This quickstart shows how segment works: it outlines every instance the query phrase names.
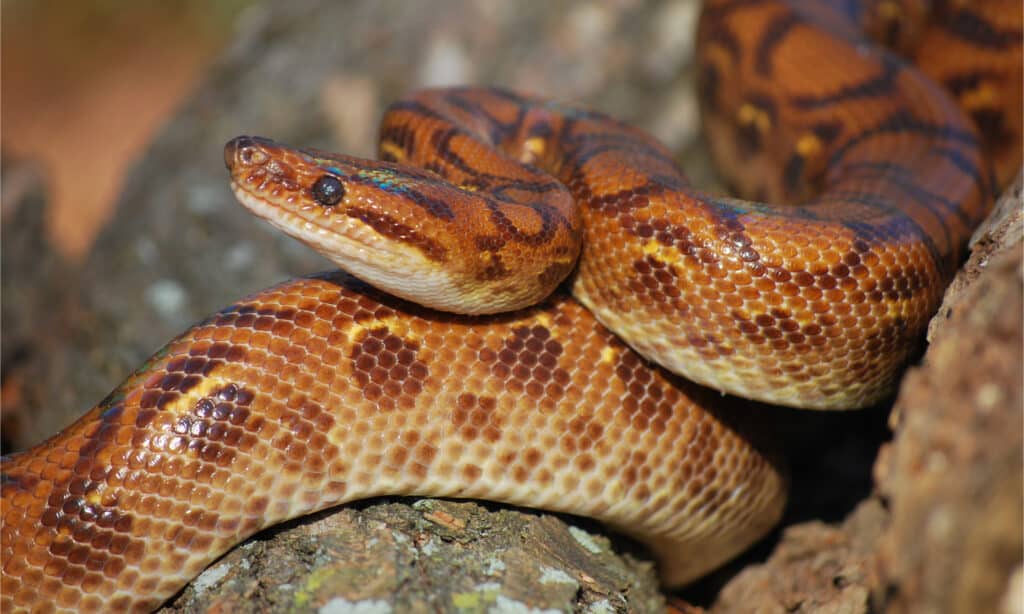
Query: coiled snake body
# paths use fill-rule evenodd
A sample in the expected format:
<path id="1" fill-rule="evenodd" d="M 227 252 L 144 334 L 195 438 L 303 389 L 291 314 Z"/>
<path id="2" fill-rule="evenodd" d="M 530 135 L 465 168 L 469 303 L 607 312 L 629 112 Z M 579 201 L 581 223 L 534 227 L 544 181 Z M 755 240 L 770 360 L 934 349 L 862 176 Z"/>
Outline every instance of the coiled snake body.
<path id="1" fill-rule="evenodd" d="M 426 90 L 392 106 L 382 122 L 381 161 L 367 161 L 240 136 L 224 150 L 235 193 L 245 207 L 342 262 L 342 266 L 390 295 L 340 272 L 289 281 L 239 301 L 175 339 L 72 427 L 30 450 L 2 459 L 2 610 L 152 610 L 229 547 L 268 525 L 345 501 L 382 494 L 414 494 L 488 499 L 594 516 L 650 545 L 667 585 L 688 582 L 743 549 L 778 521 L 786 485 L 744 415 L 767 411 L 718 390 L 766 402 L 818 408 L 858 408 L 888 394 L 960 257 L 967 234 L 986 212 L 995 187 L 972 126 L 950 99 L 920 73 L 853 38 L 846 16 L 816 4 L 721 0 L 706 6 L 701 31 L 702 96 L 711 141 L 733 184 L 762 201 L 803 201 L 800 205 L 780 206 L 708 196 L 689 187 L 666 150 L 646 134 L 597 113 L 493 89 Z M 948 28 L 966 46 L 994 53 L 981 34 L 1006 32 L 996 19 L 972 34 Z M 965 95 L 978 118 L 1000 108 Z M 571 296 L 544 297 L 570 274 Z M 1020 132 L 1018 118 L 997 122 L 1005 133 Z M 467 313 L 507 313 L 485 316 L 444 314 L 427 307 Z M 991 84 L 980 76 L 960 94 Z"/>

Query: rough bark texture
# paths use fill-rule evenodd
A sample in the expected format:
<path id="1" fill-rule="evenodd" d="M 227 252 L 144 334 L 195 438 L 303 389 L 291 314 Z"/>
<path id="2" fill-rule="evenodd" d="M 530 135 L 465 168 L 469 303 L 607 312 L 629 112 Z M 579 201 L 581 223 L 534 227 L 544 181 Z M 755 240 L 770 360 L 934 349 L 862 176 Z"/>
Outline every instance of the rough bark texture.
<path id="1" fill-rule="evenodd" d="M 48 308 L 64 299 L 56 286 L 48 283 L 37 284 L 39 280 L 67 278 L 67 265 L 44 243 L 44 212 L 47 198 L 40 169 L 33 163 L 4 155 L 2 169 L 3 182 L 1 239 L 2 251 L 0 258 L 0 320 L 3 334 L 0 355 L 2 386 L 0 390 L 0 440 L 6 453 L 15 435 L 33 427 L 23 408 L 39 405 L 39 399 L 26 397 L 38 390 L 27 380 L 31 354 L 45 352 L 56 354 L 62 350 L 55 336 L 43 335 L 38 327 L 50 328 L 59 325 Z M 35 312 L 36 318 L 26 317 Z"/>
<path id="2" fill-rule="evenodd" d="M 1024 280 L 1021 230 L 1023 222 L 1020 175 L 975 243 L 973 254 L 948 292 L 931 330 L 931 344 L 920 368 L 912 369 L 905 378 L 891 418 L 896 437 L 883 451 L 876 466 L 879 492 L 889 501 L 892 521 L 880 544 L 878 564 L 882 580 L 878 596 L 889 612 L 995 612 L 1015 601 L 1019 611 L 1021 592 L 1010 588 L 1011 574 L 1021 575 L 1024 522 L 1024 397 L 1022 393 L 1022 324 Z"/>
<path id="3" fill-rule="evenodd" d="M 449 501 L 425 500 L 359 505 L 293 522 L 234 550 L 200 576 L 163 611 L 217 611 L 248 612 L 289 611 L 382 612 L 513 611 L 644 612 L 662 609 L 663 600 L 651 578 L 653 566 L 613 552 L 607 539 L 577 528 L 551 516 Z"/>
<path id="4" fill-rule="evenodd" d="M 684 0 L 653 3 L 483 3 L 454 0 L 426 3 L 383 1 L 338 3 L 304 0 L 255 6 L 245 15 L 235 39 L 194 99 L 174 118 L 131 174 L 113 221 L 81 268 L 55 259 L 39 235 L 44 196 L 37 188 L 3 200 L 3 411 L 5 444 L 17 450 L 42 439 L 82 413 L 174 334 L 233 299 L 290 276 L 330 267 L 324 260 L 252 219 L 232 201 L 221 159 L 222 144 L 236 134 L 254 133 L 296 143 L 369 156 L 380 111 L 404 91 L 427 84 L 462 82 L 495 83 L 587 103 L 646 128 L 679 152 L 699 184 L 710 181 L 698 142 L 690 47 L 698 3 Z M 779 439 L 790 452 L 794 495 L 783 528 L 739 561 L 684 592 L 682 597 L 718 612 L 744 612 L 995 611 L 1008 604 L 1007 576 L 1014 570 L 1020 587 L 1021 461 L 1020 200 L 1008 206 L 1017 216 L 999 239 L 985 239 L 958 285 L 963 302 L 943 310 L 933 346 L 905 383 L 892 424 L 898 434 L 877 464 L 878 493 L 872 497 L 872 467 L 879 447 L 888 437 L 887 408 L 835 415 L 786 411 L 779 413 Z M 595 539 L 552 516 L 476 504 L 404 501 L 358 506 L 296 522 L 251 540 L 208 570 L 168 606 L 184 610 L 372 612 L 401 611 L 654 611 L 661 608 L 650 567 L 635 563 L 630 545 Z"/>
<path id="5" fill-rule="evenodd" d="M 876 499 L 867 499 L 839 526 L 815 521 L 805 522 L 788 527 L 768 562 L 762 565 L 753 565 L 744 570 L 722 590 L 711 611 L 724 613 L 756 611 L 766 613 L 805 613 L 856 614 L 870 611 L 870 589 L 878 583 L 872 569 L 873 552 L 882 529 L 887 524 L 887 512 Z"/>

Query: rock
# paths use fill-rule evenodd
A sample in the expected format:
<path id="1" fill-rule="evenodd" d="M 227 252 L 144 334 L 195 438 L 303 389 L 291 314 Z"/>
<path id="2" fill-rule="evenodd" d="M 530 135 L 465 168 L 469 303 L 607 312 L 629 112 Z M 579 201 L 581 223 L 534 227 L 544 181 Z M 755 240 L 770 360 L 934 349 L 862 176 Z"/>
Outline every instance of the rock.
<path id="1" fill-rule="evenodd" d="M 243 544 L 204 572 L 162 611 L 284 612 L 289 611 L 348 612 L 529 611 L 613 613 L 660 611 L 666 606 L 656 587 L 653 566 L 611 549 L 608 540 L 549 514 L 485 507 L 479 504 L 426 499 L 393 503 L 360 504 L 294 521 Z"/>
<path id="2" fill-rule="evenodd" d="M 15 447 L 25 435 L 38 439 L 53 432 L 52 424 L 42 425 L 47 430 L 40 432 L 38 423 L 34 418 L 34 409 L 47 401 L 49 394 L 33 384 L 44 378 L 48 361 L 57 360 L 62 351 L 61 333 L 69 328 L 63 310 L 56 308 L 68 297 L 64 292 L 70 288 L 47 282 L 47 280 L 73 280 L 74 265 L 64 260 L 57 250 L 51 249 L 45 230 L 47 194 L 41 169 L 33 163 L 4 155 L 3 162 L 2 224 L 0 228 L 0 286 L 3 330 L 0 369 L 2 376 L 2 425 L 1 432 L 3 453 Z"/>
<path id="3" fill-rule="evenodd" d="M 920 367 L 911 370 L 905 378 L 891 419 L 897 435 L 881 456 L 876 467 L 880 491 L 887 500 L 893 517 L 880 546 L 878 600 L 891 612 L 996 612 L 1009 595 L 1011 578 L 1022 562 L 1024 503 L 1024 478 L 1021 460 L 1024 455 L 1024 400 L 1021 377 L 1024 274 L 1021 245 L 1021 179 L 1020 174 L 983 231 L 975 238 L 974 251 L 948 292 L 931 330 L 932 342 Z"/>
<path id="4" fill-rule="evenodd" d="M 767 614 L 809 613 L 864 614 L 871 611 L 869 602 L 874 548 L 888 515 L 876 499 L 869 499 L 859 506 L 841 526 L 833 526 L 814 520 L 787 528 L 770 561 L 764 565 L 753 565 L 745 569 L 721 591 L 711 612 L 757 612 Z"/>

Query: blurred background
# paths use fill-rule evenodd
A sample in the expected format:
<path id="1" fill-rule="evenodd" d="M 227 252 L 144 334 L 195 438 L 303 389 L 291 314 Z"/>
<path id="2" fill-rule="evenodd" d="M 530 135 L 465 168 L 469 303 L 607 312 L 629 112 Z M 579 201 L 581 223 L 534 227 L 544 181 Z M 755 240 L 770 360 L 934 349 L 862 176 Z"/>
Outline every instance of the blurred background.
<path id="1" fill-rule="evenodd" d="M 224 142 L 238 134 L 260 134 L 289 142 L 365 156 L 374 155 L 378 119 L 386 105 L 416 87 L 460 83 L 495 84 L 587 104 L 644 127 L 681 154 L 692 177 L 707 176 L 703 148 L 699 146 L 692 49 L 700 3 L 696 0 L 567 0 L 519 4 L 493 0 L 439 0 L 435 2 L 293 0 L 284 4 L 257 0 L 144 2 L 109 0 L 70 3 L 53 0 L 2 0 L 2 187 L 0 221 L 2 307 L 0 451 L 20 450 L 69 423 L 119 382 L 157 348 L 197 320 L 245 294 L 290 277 L 331 267 L 321 256 L 271 230 L 236 206 L 227 185 L 221 153 Z"/>
<path id="2" fill-rule="evenodd" d="M 32 163 L 41 175 L 50 198 L 45 218 L 47 235 L 53 248 L 69 259 L 82 259 L 103 223 L 109 218 L 129 166 L 184 98 L 195 88 L 204 70 L 230 36 L 236 19 L 253 0 L 138 2 L 127 0 L 94 0 L 87 2 L 68 2 L 60 0 L 3 0 L 0 38 L 2 65 L 2 151 L 4 156 Z M 17 174 L 3 177 L 3 203 L 8 204 L 24 183 Z"/>

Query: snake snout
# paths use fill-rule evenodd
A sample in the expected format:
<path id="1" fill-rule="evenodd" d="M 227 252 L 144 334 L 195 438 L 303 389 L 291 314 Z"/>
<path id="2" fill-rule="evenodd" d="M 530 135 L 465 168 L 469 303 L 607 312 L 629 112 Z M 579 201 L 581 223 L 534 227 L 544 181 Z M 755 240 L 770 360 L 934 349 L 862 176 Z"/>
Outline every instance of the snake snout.
<path id="1" fill-rule="evenodd" d="M 230 172 L 240 167 L 260 166 L 270 158 L 265 151 L 265 146 L 275 144 L 271 140 L 259 137 L 243 136 L 238 136 L 227 142 L 224 149 L 224 161 L 226 167 Z"/>

